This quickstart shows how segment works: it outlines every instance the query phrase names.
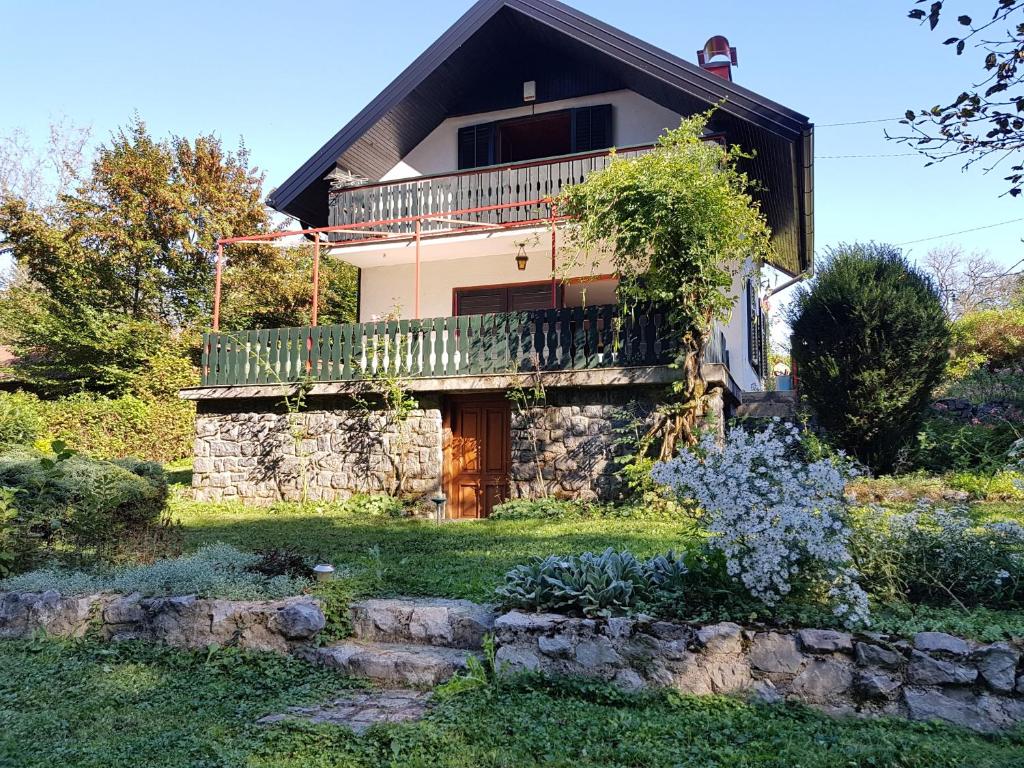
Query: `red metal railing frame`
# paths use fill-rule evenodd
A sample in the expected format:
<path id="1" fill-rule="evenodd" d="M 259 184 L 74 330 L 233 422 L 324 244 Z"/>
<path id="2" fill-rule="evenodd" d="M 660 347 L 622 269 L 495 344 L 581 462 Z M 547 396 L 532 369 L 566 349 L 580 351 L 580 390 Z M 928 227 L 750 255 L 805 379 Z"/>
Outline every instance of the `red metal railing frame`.
<path id="1" fill-rule="evenodd" d="M 370 243 L 414 241 L 416 246 L 415 263 L 415 297 L 414 316 L 420 318 L 419 297 L 420 247 L 422 240 L 461 234 L 547 226 L 551 226 L 551 262 L 553 275 L 556 266 L 557 244 L 557 224 L 570 218 L 559 214 L 552 198 L 546 197 L 525 201 L 468 208 L 340 225 L 279 231 L 268 233 L 221 238 L 216 241 L 217 248 L 212 325 L 213 332 L 219 330 L 225 247 L 235 244 L 268 242 L 292 236 L 312 236 L 314 252 L 312 283 L 313 292 L 311 326 L 316 327 L 318 318 L 319 268 L 321 245 L 320 235 L 343 231 L 364 230 L 373 236 L 329 244 L 330 250 L 340 250 Z M 422 222 L 434 219 L 447 219 L 487 212 L 547 205 L 550 212 L 547 217 L 500 223 L 473 223 L 440 231 L 422 232 Z M 375 228 L 412 223 L 415 230 L 411 233 L 379 232 Z M 557 279 L 552 276 L 552 301 L 557 303 Z"/>

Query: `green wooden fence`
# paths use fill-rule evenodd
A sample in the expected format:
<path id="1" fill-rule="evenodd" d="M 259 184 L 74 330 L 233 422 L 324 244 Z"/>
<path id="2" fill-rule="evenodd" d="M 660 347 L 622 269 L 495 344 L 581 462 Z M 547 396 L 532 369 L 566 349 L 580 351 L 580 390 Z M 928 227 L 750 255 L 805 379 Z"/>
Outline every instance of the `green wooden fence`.
<path id="1" fill-rule="evenodd" d="M 668 364 L 675 349 L 662 312 L 653 310 L 621 316 L 615 305 L 587 307 L 324 326 L 211 333 L 203 337 L 202 386 L 231 386 L 281 383 L 309 379 L 320 381 L 349 381 L 385 372 L 411 378 L 497 374 L 537 370 L 553 371 Z"/>

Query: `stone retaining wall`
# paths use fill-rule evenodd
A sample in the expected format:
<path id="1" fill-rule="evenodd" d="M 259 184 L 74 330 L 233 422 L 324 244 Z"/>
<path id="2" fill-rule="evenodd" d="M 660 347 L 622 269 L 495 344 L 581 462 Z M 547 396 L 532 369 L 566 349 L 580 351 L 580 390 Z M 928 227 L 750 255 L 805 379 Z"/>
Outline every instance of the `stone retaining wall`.
<path id="1" fill-rule="evenodd" d="M 645 423 L 654 410 L 659 395 L 663 395 L 664 388 L 630 388 L 598 391 L 588 390 L 548 390 L 544 404 L 521 411 L 513 410 L 511 428 L 512 456 L 510 493 L 513 498 L 534 498 L 548 496 L 561 499 L 610 500 L 618 496 L 620 489 L 615 456 L 623 451 L 615 442 L 625 436 L 620 432 L 633 418 Z"/>
<path id="2" fill-rule="evenodd" d="M 690 694 L 744 694 L 769 702 L 786 699 L 806 703 L 834 714 L 902 716 L 917 720 L 941 720 L 987 733 L 1024 722 L 1024 674 L 1020 671 L 1021 647 L 1006 643 L 977 645 L 943 633 L 921 632 L 910 642 L 877 636 L 856 637 L 831 630 L 807 629 L 791 633 L 748 630 L 731 623 L 697 627 L 639 618 L 579 619 L 558 615 L 512 612 L 496 619 L 497 662 L 510 669 L 599 678 L 628 689 L 669 686 Z"/>
<path id="3" fill-rule="evenodd" d="M 298 597 L 275 601 L 236 601 L 198 598 L 194 596 L 144 598 L 139 595 L 93 595 L 78 597 L 64 597 L 54 590 L 40 593 L 0 593 L 0 639 L 28 638 L 39 632 L 62 637 L 81 637 L 92 630 L 100 637 L 109 641 L 142 640 L 189 648 L 205 648 L 212 644 L 283 653 L 312 640 L 325 626 L 325 618 L 317 600 Z"/>
<path id="4" fill-rule="evenodd" d="M 1024 724 L 1024 673 L 1020 643 L 978 644 L 938 632 L 921 632 L 910 641 L 873 634 L 856 636 L 832 630 L 809 629 L 787 632 L 747 629 L 732 623 L 701 626 L 670 623 L 643 617 L 596 620 L 512 611 L 495 619 L 489 608 L 464 601 L 422 600 L 367 600 L 352 606 L 353 622 L 368 669 L 385 665 L 395 648 L 456 653 L 455 648 L 479 648 L 485 632 L 493 627 L 499 672 L 530 671 L 597 678 L 630 690 L 668 686 L 690 694 L 737 694 L 770 703 L 791 699 L 836 715 L 905 717 L 915 720 L 940 720 L 984 733 Z M 236 601 L 182 597 L 144 598 L 137 594 L 66 597 L 51 591 L 40 593 L 0 593 L 0 638 L 28 638 L 41 631 L 61 637 L 80 637 L 89 633 L 111 641 L 139 639 L 181 647 L 204 648 L 211 644 L 308 656 L 326 622 L 318 602 L 304 596 L 275 601 Z"/>

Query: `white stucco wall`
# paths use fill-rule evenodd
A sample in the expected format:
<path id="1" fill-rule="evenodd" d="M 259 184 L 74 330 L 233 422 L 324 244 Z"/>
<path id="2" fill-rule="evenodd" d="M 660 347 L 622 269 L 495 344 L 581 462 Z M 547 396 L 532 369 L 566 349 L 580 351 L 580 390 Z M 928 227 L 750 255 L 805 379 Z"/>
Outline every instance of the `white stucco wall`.
<path id="1" fill-rule="evenodd" d="M 631 91 L 624 90 L 540 104 L 535 108 L 530 105 L 504 110 L 447 118 L 402 160 L 383 176 L 382 181 L 451 172 L 457 169 L 457 136 L 459 128 L 469 125 L 572 108 L 609 103 L 613 105 L 613 142 L 620 147 L 652 143 L 665 129 L 678 127 L 681 116 Z"/>
<path id="2" fill-rule="evenodd" d="M 730 357 L 730 371 L 738 386 L 745 391 L 760 389 L 762 384 L 750 363 L 748 342 L 747 303 L 745 288 L 745 281 L 754 268 L 749 260 L 734 276 L 731 294 L 735 299 L 734 307 L 728 321 L 722 324 Z"/>
<path id="3" fill-rule="evenodd" d="M 453 313 L 453 289 L 520 283 L 538 282 L 550 280 L 552 275 L 550 249 L 528 250 L 529 258 L 526 271 L 518 271 L 515 261 L 516 250 L 511 241 L 506 253 L 472 258 L 461 258 L 449 261 L 425 261 L 421 264 L 420 281 L 420 317 L 447 317 Z M 361 272 L 360 303 L 360 319 L 367 322 L 375 315 L 387 315 L 397 306 L 402 317 L 413 317 L 415 266 L 409 262 L 390 266 L 364 268 Z M 557 266 L 558 279 L 612 273 L 611 265 L 605 260 L 598 263 L 596 270 L 592 272 L 589 264 L 567 267 L 564 261 Z"/>

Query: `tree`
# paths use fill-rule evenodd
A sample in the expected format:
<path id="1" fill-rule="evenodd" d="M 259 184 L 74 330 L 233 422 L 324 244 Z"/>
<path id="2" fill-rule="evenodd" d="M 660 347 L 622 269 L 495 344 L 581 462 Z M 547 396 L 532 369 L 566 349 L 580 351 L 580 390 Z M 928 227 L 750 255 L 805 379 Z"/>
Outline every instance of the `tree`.
<path id="1" fill-rule="evenodd" d="M 822 266 L 810 286 L 799 286 L 787 311 L 792 333 L 792 354 L 801 383 L 801 392 L 823 428 L 839 446 L 876 471 L 889 473 L 894 467 L 899 451 L 916 432 L 932 392 L 941 378 L 947 361 L 950 338 L 949 325 L 935 286 L 924 271 L 910 265 L 899 250 L 886 244 L 845 244 L 829 250 Z"/>
<path id="2" fill-rule="evenodd" d="M 250 166 L 245 145 L 235 152 L 226 151 L 214 135 L 202 136 L 192 141 L 177 136 L 162 142 L 153 139 L 139 118 L 114 135 L 109 145 L 100 147 L 89 173 L 72 194 L 60 195 L 54 205 L 42 208 L 19 196 L 6 193 L 0 203 L 0 230 L 13 248 L 16 261 L 27 268 L 29 276 L 62 305 L 79 304 L 96 311 L 123 314 L 135 320 L 151 320 L 179 328 L 201 322 L 209 313 L 216 238 L 265 231 L 269 223 L 261 198 L 262 175 Z M 236 261 L 258 251 L 258 246 L 237 246 L 232 253 Z"/>
<path id="3" fill-rule="evenodd" d="M 299 245 L 283 250 L 267 247 L 257 254 L 238 263 L 230 262 L 224 274 L 221 326 L 228 330 L 306 326 L 311 322 L 312 294 L 312 246 Z M 320 269 L 319 324 L 353 323 L 356 319 L 358 291 L 357 268 L 322 253 Z"/>
<path id="4" fill-rule="evenodd" d="M 997 264 L 985 254 L 976 252 L 967 256 L 959 246 L 945 246 L 930 250 L 925 257 L 925 265 L 933 280 L 948 315 L 954 320 L 967 314 L 986 309 L 993 309 L 1006 307 L 1018 300 L 1020 293 L 1020 274 Z"/>
<path id="5" fill-rule="evenodd" d="M 88 391 L 117 396 L 132 390 L 137 376 L 157 354 L 185 345 L 175 344 L 175 337 L 168 328 L 148 319 L 138 319 L 75 302 L 68 304 L 58 302 L 45 289 L 26 278 L 23 271 L 15 271 L 14 276 L 3 289 L 0 305 L 0 343 L 10 348 L 17 357 L 13 367 L 16 380 L 47 397 L 53 397 Z"/>
<path id="6" fill-rule="evenodd" d="M 80 176 L 85 160 L 86 150 L 91 138 L 91 129 L 75 125 L 66 116 L 50 123 L 45 150 L 35 147 L 25 131 L 17 128 L 0 137 L 0 198 L 12 195 L 23 199 L 38 209 L 48 206 L 60 195 L 66 193 Z"/>
<path id="7" fill-rule="evenodd" d="M 984 75 L 980 81 L 965 89 L 950 103 L 920 110 L 908 109 L 902 123 L 910 127 L 910 135 L 886 137 L 914 146 L 933 163 L 953 158 L 963 160 L 965 169 L 985 159 L 993 160 L 986 170 L 991 170 L 1008 158 L 1011 162 L 1005 180 L 1010 183 L 1009 194 L 1015 197 L 1021 194 L 1024 177 L 1024 165 L 1017 158 L 1017 151 L 1024 147 L 1024 90 L 1018 69 L 1024 60 L 1024 21 L 1018 13 L 1024 8 L 1024 0 L 987 0 L 995 6 L 992 16 L 977 23 L 967 14 L 958 15 L 956 22 L 963 31 L 944 40 L 945 45 L 954 46 L 957 56 L 964 54 L 968 44 L 984 53 L 983 64 Z M 916 0 L 916 6 L 930 1 L 928 11 L 917 6 L 909 11 L 910 18 L 925 22 L 934 31 L 945 16 L 946 4 L 943 0 Z"/>
<path id="8" fill-rule="evenodd" d="M 706 384 L 701 371 L 704 348 L 715 320 L 726 318 L 736 299 L 729 294 L 734 274 L 748 259 L 761 260 L 771 252 L 770 232 L 764 217 L 750 193 L 751 182 L 736 166 L 737 161 L 746 157 L 737 147 L 727 148 L 702 138 L 710 117 L 710 112 L 682 120 L 680 127 L 663 135 L 652 152 L 632 159 L 615 158 L 607 168 L 590 175 L 584 182 L 569 187 L 558 202 L 558 211 L 571 217 L 570 238 L 583 251 L 609 252 L 619 281 L 620 299 L 627 309 L 653 303 L 665 308 L 669 325 L 680 344 L 679 366 L 684 376 L 674 388 L 672 400 L 651 432 L 660 437 L 660 458 L 671 458 L 679 439 L 693 445 L 698 424 L 706 408 Z"/>

